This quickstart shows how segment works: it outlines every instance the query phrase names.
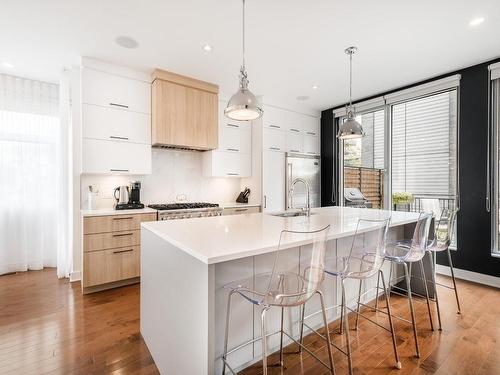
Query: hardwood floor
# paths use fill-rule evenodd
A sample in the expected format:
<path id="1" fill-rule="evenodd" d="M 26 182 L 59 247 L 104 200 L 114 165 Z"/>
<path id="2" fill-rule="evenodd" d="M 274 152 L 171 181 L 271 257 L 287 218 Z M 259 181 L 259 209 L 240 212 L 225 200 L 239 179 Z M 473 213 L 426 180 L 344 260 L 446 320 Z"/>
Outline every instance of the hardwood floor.
<path id="1" fill-rule="evenodd" d="M 158 372 L 139 332 L 139 284 L 83 296 L 78 282 L 71 284 L 66 280 L 58 280 L 53 269 L 0 276 L 0 374 L 157 374 Z M 402 370 L 395 370 L 390 334 L 366 321 L 361 321 L 359 331 L 351 331 L 354 354 L 354 373 L 362 375 L 393 374 L 414 375 L 440 374 L 444 375 L 461 374 L 495 375 L 500 373 L 500 290 L 461 281 L 459 285 L 463 310 L 463 315 L 456 314 L 453 292 L 440 288 L 444 331 L 431 333 L 425 304 L 416 303 L 421 351 L 421 359 L 415 359 L 411 328 L 408 324 L 396 321 L 398 346 L 403 366 Z M 298 355 L 285 355 L 286 370 L 270 367 L 269 374 L 324 374 L 329 373 L 308 354 Z M 307 336 L 306 344 L 323 359 L 328 359 L 323 341 L 313 336 Z M 337 374 L 347 374 L 347 363 L 343 355 L 334 350 Z M 393 297 L 395 311 L 407 315 L 406 299 Z M 243 371 L 244 375 L 261 374 L 261 367 L 257 364 Z M 382 323 L 386 323 L 386 316 L 367 313 Z M 336 343 L 343 343 L 344 337 L 336 334 L 332 336 Z M 272 355 L 269 363 L 275 363 L 277 356 Z M 288 351 L 296 350 L 291 346 Z"/>

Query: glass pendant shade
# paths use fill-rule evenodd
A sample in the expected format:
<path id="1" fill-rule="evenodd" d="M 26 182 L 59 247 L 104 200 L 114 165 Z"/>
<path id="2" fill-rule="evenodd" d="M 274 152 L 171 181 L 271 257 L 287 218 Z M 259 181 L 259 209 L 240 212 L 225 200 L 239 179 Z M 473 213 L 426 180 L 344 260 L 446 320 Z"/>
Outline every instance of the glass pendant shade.
<path id="1" fill-rule="evenodd" d="M 361 124 L 355 120 L 353 112 L 349 110 L 347 118 L 344 122 L 340 127 L 337 136 L 337 138 L 344 140 L 353 139 L 364 137 L 365 134 Z"/>

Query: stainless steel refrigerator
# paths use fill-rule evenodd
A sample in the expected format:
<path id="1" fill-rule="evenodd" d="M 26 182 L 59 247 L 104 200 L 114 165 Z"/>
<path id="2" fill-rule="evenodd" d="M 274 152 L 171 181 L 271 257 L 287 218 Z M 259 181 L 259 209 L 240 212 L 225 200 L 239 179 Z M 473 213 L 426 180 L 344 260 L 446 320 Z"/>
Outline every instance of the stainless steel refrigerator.
<path id="1" fill-rule="evenodd" d="M 292 208 L 300 208 L 306 206 L 307 192 L 306 187 L 301 183 L 297 183 L 294 188 L 293 197 L 290 197 L 289 191 L 292 181 L 296 178 L 301 178 L 307 181 L 310 186 L 310 201 L 311 207 L 320 207 L 321 204 L 320 199 L 320 157 L 301 154 L 287 153 L 285 160 L 285 206 L 287 209 Z"/>

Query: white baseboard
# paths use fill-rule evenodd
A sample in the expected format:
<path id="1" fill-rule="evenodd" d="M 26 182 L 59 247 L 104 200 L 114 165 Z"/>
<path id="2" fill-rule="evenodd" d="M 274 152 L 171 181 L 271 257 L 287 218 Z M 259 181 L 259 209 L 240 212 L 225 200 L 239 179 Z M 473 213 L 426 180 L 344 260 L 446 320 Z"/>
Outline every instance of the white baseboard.
<path id="1" fill-rule="evenodd" d="M 500 288 L 500 278 L 492 276 L 465 270 L 454 268 L 455 277 L 459 279 L 475 282 L 481 284 L 490 286 Z M 436 273 L 441 274 L 448 276 L 451 276 L 450 267 L 437 264 L 436 267 Z"/>
<path id="2" fill-rule="evenodd" d="M 70 275 L 70 282 L 80 281 L 81 279 L 81 272 L 79 271 L 75 271 L 77 272 L 71 272 Z"/>

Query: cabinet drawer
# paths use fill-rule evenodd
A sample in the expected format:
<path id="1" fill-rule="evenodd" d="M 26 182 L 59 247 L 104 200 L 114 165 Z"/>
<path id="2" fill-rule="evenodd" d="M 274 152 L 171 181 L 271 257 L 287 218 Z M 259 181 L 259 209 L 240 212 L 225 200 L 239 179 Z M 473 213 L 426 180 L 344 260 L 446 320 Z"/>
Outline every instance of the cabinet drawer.
<path id="1" fill-rule="evenodd" d="M 235 215 L 242 214 L 259 213 L 260 211 L 260 207 L 236 207 L 234 208 L 224 208 L 222 214 L 223 215 Z"/>
<path id="2" fill-rule="evenodd" d="M 156 213 L 152 213 L 150 214 L 126 215 L 94 216 L 96 217 L 85 217 L 83 223 L 83 233 L 88 234 L 103 233 L 125 231 L 140 230 L 140 222 L 151 221 L 156 221 Z"/>
<path id="3" fill-rule="evenodd" d="M 84 240 L 83 245 L 85 252 L 116 248 L 119 247 L 131 246 L 140 245 L 140 230 L 133 230 L 131 231 L 124 231 L 103 233 L 89 234 L 84 236 Z"/>
<path id="4" fill-rule="evenodd" d="M 90 138 L 108 140 L 113 140 L 137 143 L 151 144 L 151 116 L 147 114 L 103 107 L 90 104 L 83 104 L 82 111 L 83 126 L 82 127 L 82 134 L 84 138 Z"/>
<path id="5" fill-rule="evenodd" d="M 149 83 L 87 68 L 84 68 L 82 72 L 82 103 L 100 105 L 100 106 L 150 114 L 151 112 L 151 86 Z"/>
<path id="6" fill-rule="evenodd" d="M 88 287 L 117 281 L 140 276 L 140 250 L 139 246 L 132 246 L 84 253 L 84 268 L 83 286 Z"/>
<path id="7" fill-rule="evenodd" d="M 298 134 L 303 132 L 303 124 L 302 122 L 303 116 L 299 114 L 292 112 L 287 112 L 285 117 L 286 121 L 285 129 L 289 132 L 296 133 Z"/>
<path id="8" fill-rule="evenodd" d="M 97 174 L 151 174 L 151 146 L 147 144 L 134 143 L 121 141 L 111 141 L 95 139 L 83 138 L 82 143 L 82 173 Z"/>

